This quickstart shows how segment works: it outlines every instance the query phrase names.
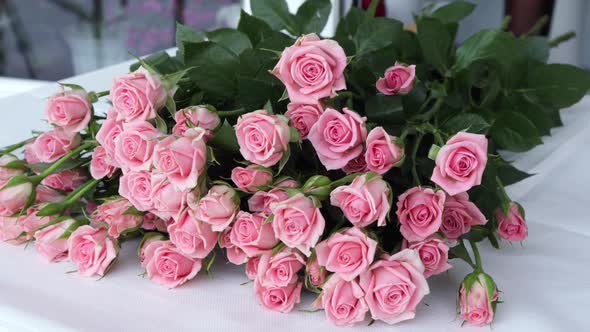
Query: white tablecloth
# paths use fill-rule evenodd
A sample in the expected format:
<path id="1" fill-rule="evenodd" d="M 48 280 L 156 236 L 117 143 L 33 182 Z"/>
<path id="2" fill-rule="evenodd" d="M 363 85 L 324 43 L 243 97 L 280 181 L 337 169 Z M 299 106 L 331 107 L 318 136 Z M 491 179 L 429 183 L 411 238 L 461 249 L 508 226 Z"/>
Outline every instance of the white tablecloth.
<path id="1" fill-rule="evenodd" d="M 98 281 L 65 273 L 73 269 L 69 263 L 49 264 L 42 261 L 32 246 L 25 248 L 0 243 L 0 330 L 17 331 L 79 330 L 92 331 L 234 330 L 245 331 L 280 331 L 344 330 L 333 327 L 325 318 L 323 312 L 309 313 L 298 311 L 287 314 L 266 311 L 257 303 L 251 284 L 239 285 L 246 280 L 242 268 L 218 261 L 214 268 L 214 279 L 202 274 L 179 289 L 167 290 L 141 277 L 142 270 L 135 255 L 135 243 L 125 243 L 122 249 L 120 259 L 107 277 Z M 505 303 L 499 305 L 492 331 L 588 331 L 588 313 L 590 306 L 590 198 L 588 193 L 590 182 L 590 97 L 586 97 L 582 102 L 562 113 L 565 127 L 554 130 L 551 137 L 546 137 L 544 144 L 527 153 L 510 156 L 519 168 L 537 175 L 509 188 L 509 194 L 526 208 L 530 235 L 523 245 L 502 242 L 503 250 L 498 251 L 486 244 L 482 248 L 485 269 L 492 275 L 503 292 L 501 296 Z M 379 322 L 369 327 L 357 326 L 365 331 L 489 331 L 489 328 L 460 327 L 461 321 L 455 315 L 455 289 L 469 269 L 461 262 L 455 262 L 456 267 L 448 273 L 430 279 L 431 293 L 419 308 L 416 319 L 391 327 Z M 30 130 L 47 127 L 41 121 L 44 99 L 58 88 L 56 84 L 50 84 L 23 94 L 0 99 L 0 147 L 27 138 Z M 84 85 L 87 89 L 98 91 L 108 89 L 112 77 L 127 71 L 127 64 L 122 64 L 63 81 Z M 305 296 L 300 307 L 309 308 L 312 297 Z"/>

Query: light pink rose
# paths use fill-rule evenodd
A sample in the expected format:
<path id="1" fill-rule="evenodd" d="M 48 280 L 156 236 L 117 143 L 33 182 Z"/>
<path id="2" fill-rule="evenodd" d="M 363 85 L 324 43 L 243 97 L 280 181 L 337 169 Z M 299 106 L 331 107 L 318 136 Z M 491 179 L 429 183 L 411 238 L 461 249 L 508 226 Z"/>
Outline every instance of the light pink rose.
<path id="1" fill-rule="evenodd" d="M 287 177 L 287 178 L 280 179 L 273 185 L 280 188 L 298 188 L 300 185 L 297 181 Z"/>
<path id="2" fill-rule="evenodd" d="M 24 174 L 22 169 L 20 169 L 7 168 L 3 166 L 10 164 L 9 163 L 19 160 L 14 156 L 9 154 L 5 154 L 5 155 L 0 156 L 0 180 L 8 180 L 13 177 Z"/>
<path id="3" fill-rule="evenodd" d="M 283 82 L 286 87 L 290 100 L 299 103 L 312 103 L 326 97 L 332 97 L 336 96 L 336 91 L 346 89 L 346 84 L 343 72 L 347 64 L 347 59 L 343 49 L 336 41 L 328 39 L 321 40 L 316 34 L 309 34 L 301 37 L 291 46 L 284 49 L 279 60 L 272 73 Z"/>
<path id="4" fill-rule="evenodd" d="M 413 243 L 409 243 L 405 240 L 403 241 L 402 250 L 407 248 L 416 250 L 419 254 L 421 260 L 425 268 L 424 275 L 427 278 L 433 275 L 436 275 L 446 271 L 453 267 L 448 262 L 448 256 L 449 246 L 439 236 L 435 235 L 423 241 Z"/>
<path id="5" fill-rule="evenodd" d="M 53 163 L 79 145 L 81 141 L 81 138 L 79 134 L 66 132 L 63 128 L 57 128 L 46 132 L 37 137 L 33 143 L 31 149 L 40 162 L 47 163 Z"/>
<path id="6" fill-rule="evenodd" d="M 339 326 L 351 326 L 364 320 L 369 309 L 364 297 L 364 293 L 362 289 L 359 285 L 356 280 L 352 280 L 348 281 L 343 279 L 338 273 L 329 278 L 322 288 L 322 292 L 314 304 L 317 309 L 324 309 L 328 320 Z"/>
<path id="7" fill-rule="evenodd" d="M 176 220 L 181 212 L 187 205 L 188 190 L 180 191 L 176 190 L 171 182 L 167 179 L 165 175 L 160 173 L 152 173 L 151 184 L 152 191 L 151 195 L 152 207 L 151 212 L 160 218 L 165 220 L 174 219 Z"/>
<path id="8" fill-rule="evenodd" d="M 103 276 L 118 255 L 119 247 L 116 241 L 112 238 L 108 236 L 107 230 L 102 228 L 96 229 L 87 225 L 78 227 L 68 238 L 68 246 L 69 258 L 76 266 L 80 275 L 86 277 L 95 276 L 93 275 Z"/>
<path id="9" fill-rule="evenodd" d="M 154 152 L 154 148 L 158 142 L 157 137 L 162 134 L 148 122 L 141 121 L 128 124 L 123 124 L 123 132 L 119 134 L 115 141 L 115 156 L 116 162 L 124 172 L 133 171 L 146 171 L 151 169 L 152 165 L 152 159 Z"/>
<path id="10" fill-rule="evenodd" d="M 49 123 L 62 128 L 66 131 L 71 133 L 80 132 L 85 129 L 90 121 L 92 115 L 91 110 L 91 104 L 85 91 L 81 90 L 70 90 L 57 93 L 49 97 L 45 110 L 45 115 Z"/>
<path id="11" fill-rule="evenodd" d="M 31 143 L 29 143 L 25 145 L 24 150 L 24 158 L 28 165 L 33 165 L 39 163 L 41 163 L 41 161 L 37 155 L 37 154 L 34 148 L 34 141 Z"/>
<path id="12" fill-rule="evenodd" d="M 95 179 L 101 179 L 105 177 L 111 177 L 117 169 L 109 164 L 108 160 L 109 156 L 108 155 L 105 148 L 101 146 L 99 146 L 94 149 L 92 156 L 92 159 L 90 165 L 90 172 L 91 176 Z"/>
<path id="13" fill-rule="evenodd" d="M 248 207 L 251 212 L 262 212 L 269 215 L 272 214 L 271 208 L 270 207 L 272 203 L 276 203 L 288 199 L 289 195 L 283 190 L 278 188 L 274 188 L 266 192 L 264 191 L 258 191 L 253 194 L 248 200 Z"/>
<path id="14" fill-rule="evenodd" d="M 487 138 L 483 135 L 460 132 L 447 141 L 445 146 L 441 147 L 436 157 L 436 164 L 431 179 L 434 182 L 444 189 L 450 195 L 455 195 L 468 190 L 477 185 L 481 185 L 481 181 L 487 162 L 487 151 L 488 143 Z"/>
<path id="15" fill-rule="evenodd" d="M 332 234 L 328 239 L 321 242 L 315 247 L 318 264 L 325 267 L 328 271 L 336 273 L 345 280 L 350 281 L 354 279 L 367 269 L 373 261 L 375 256 L 377 245 L 377 241 L 369 237 L 358 228 L 354 227 L 339 233 Z"/>
<path id="16" fill-rule="evenodd" d="M 356 176 L 351 185 L 346 185 L 335 188 L 330 195 L 330 204 L 341 209 L 345 217 L 354 225 L 358 227 L 365 227 L 376 221 L 378 226 L 384 226 L 390 209 L 390 195 L 392 194 L 389 186 L 380 176 L 376 176 L 369 179 L 368 175 Z"/>
<path id="17" fill-rule="evenodd" d="M 153 251 L 150 252 L 151 257 L 146 257 L 146 250 L 151 243 L 159 241 L 167 241 L 166 237 L 163 234 L 152 232 L 146 233 L 142 239 L 139 244 L 139 250 L 138 255 L 141 266 L 145 269 L 148 262 L 147 259 L 153 257 Z"/>
<path id="18" fill-rule="evenodd" d="M 0 215 L 0 241 L 6 242 L 13 245 L 18 245 L 28 241 L 27 236 L 21 236 L 24 230 L 23 231 L 22 225 L 19 218 L 15 217 L 6 217 Z"/>
<path id="19" fill-rule="evenodd" d="M 471 324 L 478 326 L 483 326 L 489 324 L 493 321 L 495 311 L 493 303 L 498 301 L 498 294 L 496 287 L 491 278 L 484 274 L 480 274 L 477 276 L 470 274 L 462 284 L 459 293 L 460 317 Z M 475 280 L 471 280 L 471 285 L 469 289 L 466 288 L 466 281 L 471 278 L 476 278 Z"/>
<path id="20" fill-rule="evenodd" d="M 229 262 L 236 265 L 240 265 L 245 263 L 250 260 L 242 249 L 232 243 L 231 239 L 231 235 L 233 228 L 230 224 L 225 230 L 219 239 L 219 243 L 220 247 L 226 249 L 226 255 Z"/>
<path id="21" fill-rule="evenodd" d="M 161 232 L 167 232 L 167 228 L 169 224 L 173 222 L 173 220 L 169 218 L 169 221 L 164 220 L 158 217 L 154 214 L 150 212 L 149 212 L 144 215 L 143 220 L 141 227 L 146 230 L 157 230 Z"/>
<path id="22" fill-rule="evenodd" d="M 8 180 L 0 180 L 0 216 L 11 216 L 20 211 L 25 207 L 33 190 L 33 186 L 30 182 L 26 182 L 10 187 L 6 187 Z"/>
<path id="23" fill-rule="evenodd" d="M 415 77 L 415 65 L 405 66 L 396 62 L 394 66 L 386 69 L 384 77 L 379 78 L 376 83 L 376 87 L 378 91 L 386 95 L 393 95 L 400 94 L 404 95 L 408 93 L 412 90 Z"/>
<path id="24" fill-rule="evenodd" d="M 71 170 L 67 170 L 60 172 L 51 174 L 44 178 L 41 183 L 42 184 L 53 189 L 59 190 L 67 193 L 72 191 L 76 189 L 85 183 L 89 179 L 86 175 L 82 173 L 81 169 L 73 169 Z"/>
<path id="25" fill-rule="evenodd" d="M 175 120 L 176 124 L 173 129 L 173 134 L 179 136 L 183 136 L 187 130 L 193 127 L 198 127 L 206 130 L 205 139 L 206 140 L 212 139 L 212 131 L 220 125 L 221 121 L 218 115 L 210 110 L 206 106 L 201 105 L 197 106 L 190 106 L 184 109 L 179 110 L 175 115 Z"/>
<path id="26" fill-rule="evenodd" d="M 247 276 L 250 280 L 255 280 L 257 276 L 258 272 L 258 269 L 261 256 L 255 256 L 247 259 L 246 265 L 245 272 Z"/>
<path id="27" fill-rule="evenodd" d="M 294 250 L 287 248 L 273 255 L 272 253 L 266 253 L 260 256 L 259 264 L 257 270 L 257 276 L 256 280 L 264 287 L 274 286 L 283 287 L 293 283 L 297 283 L 298 279 L 297 273 L 305 264 L 305 260 L 301 254 Z"/>
<path id="28" fill-rule="evenodd" d="M 200 138 L 180 137 L 168 136 L 156 144 L 154 151 L 153 160 L 155 168 L 165 174 L 169 178 L 171 183 L 180 191 L 191 189 L 197 186 L 198 178 L 203 171 L 207 160 L 207 150 L 204 141 Z"/>
<path id="29" fill-rule="evenodd" d="M 149 243 L 144 250 L 144 258 L 147 274 L 149 279 L 159 284 L 169 288 L 175 288 L 194 278 L 201 269 L 202 263 L 200 259 L 194 259 L 184 255 L 171 241 L 156 240 Z"/>
<path id="30" fill-rule="evenodd" d="M 287 104 L 287 111 L 284 115 L 291 120 L 292 126 L 298 130 L 301 140 L 306 138 L 311 128 L 319 118 L 323 112 L 322 106 L 318 103 L 308 104 L 292 103 Z"/>
<path id="31" fill-rule="evenodd" d="M 424 267 L 416 250 L 405 249 L 392 256 L 384 256 L 376 262 L 365 272 L 361 274 L 359 283 L 365 294 L 365 299 L 368 305 L 373 319 L 383 321 L 389 324 L 393 324 L 414 318 L 417 305 L 430 290 L 423 274 Z"/>
<path id="32" fill-rule="evenodd" d="M 404 157 L 404 149 L 396 143 L 397 138 L 388 134 L 382 127 L 376 127 L 367 135 L 365 159 L 368 169 L 377 173 L 381 174 L 385 173 L 395 166 L 400 164 Z"/>
<path id="33" fill-rule="evenodd" d="M 496 219 L 498 223 L 498 234 L 503 238 L 507 240 L 516 242 L 519 241 L 523 241 L 527 236 L 527 225 L 524 216 L 521 212 L 519 207 L 516 203 L 512 203 L 510 207 L 507 215 L 505 215 L 501 209 L 497 209 L 496 214 Z"/>
<path id="34" fill-rule="evenodd" d="M 134 172 L 130 171 L 119 178 L 119 194 L 130 201 L 134 207 L 141 211 L 147 211 L 153 209 L 152 192 L 152 176 L 150 172 L 144 171 Z"/>
<path id="35" fill-rule="evenodd" d="M 36 215 L 36 214 L 42 206 L 32 206 L 27 209 L 26 215 L 20 217 L 19 221 L 23 231 L 27 233 L 27 239 L 32 238 L 33 234 L 42 226 L 47 224 L 55 220 L 56 216 L 51 216 L 41 217 Z"/>
<path id="36" fill-rule="evenodd" d="M 283 154 L 288 148 L 290 137 L 290 131 L 287 123 L 277 116 L 270 114 L 265 110 L 260 110 L 252 112 L 239 116 L 235 129 L 238 142 L 242 156 L 247 160 L 253 163 L 267 167 L 270 167 L 278 163 L 283 156 Z"/>
<path id="37" fill-rule="evenodd" d="M 323 233 L 325 226 L 325 220 L 319 209 L 311 199 L 301 193 L 279 203 L 270 204 L 274 216 L 272 224 L 275 234 L 287 247 L 299 249 L 304 255 L 308 256 L 311 254 L 310 249 L 314 247 Z"/>
<path id="38" fill-rule="evenodd" d="M 265 223 L 267 216 L 261 213 L 256 213 L 252 214 L 244 211 L 239 211 L 237 217 L 230 233 L 230 239 L 233 244 L 244 251 L 249 258 L 263 253 L 273 248 L 278 242 L 273 229 L 272 223 Z"/>
<path id="39" fill-rule="evenodd" d="M 120 166 L 115 159 L 115 143 L 120 134 L 123 132 L 123 121 L 117 121 L 116 119 L 117 115 L 115 110 L 112 109 L 107 112 L 106 120 L 102 124 L 96 135 L 96 139 L 99 143 L 105 150 L 107 155 L 106 162 L 110 165 L 118 168 Z"/>
<path id="40" fill-rule="evenodd" d="M 60 222 L 43 228 L 44 229 L 39 230 L 34 233 L 35 241 L 35 248 L 40 255 L 49 262 L 58 262 L 68 257 L 68 247 L 67 238 L 62 238 L 64 234 L 76 221 L 71 218 L 69 218 Z"/>
<path id="41" fill-rule="evenodd" d="M 359 156 L 349 161 L 342 169 L 346 174 L 359 173 L 363 173 L 368 171 L 367 162 L 366 164 L 365 156 L 365 152 L 361 153 Z"/>
<path id="42" fill-rule="evenodd" d="M 366 117 L 361 117 L 356 113 L 345 108 L 343 110 L 343 114 L 333 109 L 328 108 L 320 117 L 318 121 L 313 125 L 307 137 L 312 144 L 322 164 L 329 170 L 340 169 L 344 167 L 352 160 L 360 155 L 363 150 L 362 144 L 365 140 L 367 136 L 367 131 L 365 125 Z"/>
<path id="43" fill-rule="evenodd" d="M 215 185 L 208 191 L 207 195 L 201 198 L 198 203 L 195 210 L 195 217 L 200 220 L 211 225 L 212 229 L 217 232 L 222 232 L 233 222 L 239 210 L 240 199 L 235 190 L 228 186 L 224 185 Z"/>
<path id="44" fill-rule="evenodd" d="M 64 200 L 65 196 L 53 189 L 43 185 L 38 185 L 36 188 L 35 204 L 46 203 L 53 203 L 60 202 Z"/>
<path id="45" fill-rule="evenodd" d="M 272 183 L 272 173 L 268 170 L 261 167 L 253 164 L 245 168 L 243 167 L 236 167 L 232 170 L 231 174 L 231 178 L 234 183 L 240 189 L 247 192 L 254 192 L 259 191 L 259 187 L 263 187 Z"/>
<path id="46" fill-rule="evenodd" d="M 302 282 L 291 283 L 284 287 L 282 287 L 271 285 L 267 287 L 264 287 L 257 278 L 254 283 L 254 290 L 262 305 L 267 309 L 284 313 L 292 311 L 295 305 L 300 302 L 300 298 L 302 286 Z"/>
<path id="47" fill-rule="evenodd" d="M 114 108 L 117 112 L 117 120 L 123 120 L 127 122 L 136 121 L 147 121 L 155 118 L 159 109 L 163 107 L 168 96 L 168 93 L 159 78 L 153 75 L 141 67 L 134 72 L 115 78 L 110 89 L 110 99 Z"/>
<path id="48" fill-rule="evenodd" d="M 411 242 L 420 241 L 437 232 L 442 222 L 442 217 L 445 200 L 445 193 L 441 191 L 434 191 L 428 188 L 414 187 L 405 192 L 399 197 L 396 214 L 401 225 L 400 231 L 405 239 Z"/>
<path id="49" fill-rule="evenodd" d="M 309 282 L 313 286 L 318 287 L 322 287 L 325 281 L 327 276 L 327 272 L 325 268 L 321 267 L 318 262 L 317 257 L 314 259 L 308 259 L 306 267 L 306 276 Z"/>
<path id="50" fill-rule="evenodd" d="M 195 218 L 193 210 L 185 209 L 180 215 L 177 221 L 168 226 L 168 231 L 170 235 L 170 240 L 184 255 L 192 258 L 201 259 L 208 256 L 217 244 L 218 234 L 212 230 L 210 225 L 203 222 Z"/>
<path id="51" fill-rule="evenodd" d="M 103 224 L 108 231 L 108 234 L 114 238 L 118 238 L 124 232 L 139 228 L 143 220 L 142 215 L 133 214 L 133 212 L 128 212 L 133 206 L 127 199 L 121 198 L 109 200 L 98 206 L 96 210 L 92 214 L 91 219 Z"/>
<path id="52" fill-rule="evenodd" d="M 478 225 L 483 225 L 488 222 L 477 206 L 473 202 L 469 201 L 469 195 L 466 193 L 460 193 L 454 196 L 447 196 L 445 201 L 442 222 L 440 229 L 449 240 L 457 240 L 462 235 L 470 231 L 471 226 Z"/>

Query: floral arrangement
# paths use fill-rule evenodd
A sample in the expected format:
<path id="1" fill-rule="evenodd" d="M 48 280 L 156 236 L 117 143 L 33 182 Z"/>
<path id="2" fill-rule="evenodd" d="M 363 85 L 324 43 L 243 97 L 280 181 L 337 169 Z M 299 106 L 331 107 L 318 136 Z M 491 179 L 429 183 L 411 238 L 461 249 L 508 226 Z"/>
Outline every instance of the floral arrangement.
<path id="1" fill-rule="evenodd" d="M 316 33 L 326 24 L 330 0 L 306 1 L 296 14 L 290 14 L 284 1 L 252 0 L 253 16 L 242 12 L 238 28 L 201 32 L 178 24 L 176 56 L 158 53 L 137 61 L 129 72 L 115 78 L 109 91 L 93 92 L 68 83 L 47 100 L 46 119 L 55 128 L 2 150 L 0 161 L 0 239 L 15 245 L 32 240 L 37 251 L 50 262 L 70 261 L 82 277 L 104 276 L 116 260 L 122 242 L 137 238 L 139 261 L 149 280 L 173 289 L 196 277 L 201 270 L 209 272 L 221 251 L 230 263 L 244 266 L 261 306 L 281 313 L 293 310 L 304 290 L 319 294 L 312 306 L 325 311 L 327 319 L 337 325 L 349 325 L 373 319 L 392 324 L 414 318 L 418 306 L 429 292 L 428 277 L 443 273 L 462 261 L 473 269 L 458 287 L 459 317 L 473 325 L 491 324 L 499 297 L 498 286 L 483 267 L 477 244 L 484 241 L 499 249 L 502 241 L 522 242 L 527 235 L 524 208 L 510 199 L 503 187 L 529 177 L 501 157 L 497 150 L 526 151 L 542 143 L 541 137 L 560 124 L 559 110 L 577 102 L 590 89 L 590 74 L 571 65 L 546 64 L 549 49 L 569 37 L 548 41 L 531 33 L 518 38 L 500 28 L 478 32 L 457 47 L 454 42 L 459 20 L 474 10 L 470 3 L 454 2 L 436 10 L 426 8 L 416 16 L 417 32 L 405 30 L 399 21 L 373 17 L 377 1 L 365 12 L 353 7 L 341 21 L 333 39 L 320 38 Z M 111 104 L 107 114 L 96 114 L 92 104 L 103 98 Z M 23 147 L 23 160 L 14 153 Z"/>

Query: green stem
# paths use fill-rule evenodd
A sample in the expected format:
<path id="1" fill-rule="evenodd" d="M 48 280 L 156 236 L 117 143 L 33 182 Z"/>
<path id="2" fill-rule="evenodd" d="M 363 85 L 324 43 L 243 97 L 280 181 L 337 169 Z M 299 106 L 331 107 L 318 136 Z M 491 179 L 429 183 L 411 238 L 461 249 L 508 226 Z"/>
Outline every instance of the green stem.
<path id="1" fill-rule="evenodd" d="M 558 46 L 562 43 L 567 41 L 575 37 L 576 35 L 577 34 L 573 31 L 570 31 L 557 37 L 553 39 L 548 42 L 549 47 L 553 48 Z"/>
<path id="2" fill-rule="evenodd" d="M 68 153 L 55 162 L 43 172 L 41 174 L 31 177 L 32 183 L 36 184 L 40 183 L 44 178 L 51 174 L 61 166 L 61 165 L 72 157 L 78 154 L 82 151 L 92 146 L 96 143 L 90 142 L 85 142 L 79 146 Z"/>
<path id="3" fill-rule="evenodd" d="M 353 174 L 349 174 L 335 181 L 331 182 L 330 186 L 334 187 L 346 184 L 353 181 L 357 176 L 364 174 L 365 173 L 351 173 Z"/>
<path id="4" fill-rule="evenodd" d="M 226 117 L 240 115 L 245 113 L 248 111 L 244 108 L 239 108 L 239 109 L 227 111 L 217 111 L 218 116 L 222 117 Z"/>
<path id="5" fill-rule="evenodd" d="M 509 16 L 505 16 L 502 21 L 499 29 L 503 31 L 507 29 L 511 21 L 512 17 L 508 15 Z"/>
<path id="6" fill-rule="evenodd" d="M 381 0 L 372 0 L 368 8 L 367 7 L 366 16 L 370 18 L 371 18 L 375 16 L 377 7 Z"/>
<path id="7" fill-rule="evenodd" d="M 469 264 L 473 269 L 475 269 L 477 268 L 475 264 L 473 262 L 470 256 L 468 254 L 463 258 L 462 258 L 465 262 Z M 459 245 L 462 246 L 465 250 L 465 252 L 467 252 L 465 244 L 463 239 L 459 239 Z"/>
<path id="8" fill-rule="evenodd" d="M 10 153 L 24 146 L 33 140 L 33 138 L 29 138 L 25 140 L 6 147 L 4 149 L 0 150 L 0 156 Z"/>
<path id="9" fill-rule="evenodd" d="M 473 252 L 475 259 L 476 270 L 483 271 L 481 258 L 477 244 L 473 241 L 469 240 L 470 244 L 473 250 Z"/>
<path id="10" fill-rule="evenodd" d="M 62 203 L 68 206 L 76 202 L 82 197 L 89 191 L 97 185 L 97 184 L 101 181 L 96 179 L 92 179 L 81 186 L 67 196 L 66 197 Z"/>
<path id="11" fill-rule="evenodd" d="M 421 115 L 419 115 L 419 118 L 425 121 L 427 121 L 441 108 L 444 103 L 444 99 L 443 97 L 439 97 L 431 109 L 425 113 Z"/>
<path id="12" fill-rule="evenodd" d="M 96 92 L 96 95 L 98 98 L 106 96 L 110 94 L 110 91 L 109 90 L 105 90 L 107 91 Z"/>
<path id="13" fill-rule="evenodd" d="M 417 172 L 416 165 L 416 156 L 421 142 L 425 134 L 421 133 L 417 135 L 416 140 L 416 141 L 413 146 L 412 151 L 411 157 L 412 163 L 412 175 L 416 184 L 416 185 L 421 186 L 421 184 L 419 176 Z"/>
<path id="14" fill-rule="evenodd" d="M 538 34 L 541 29 L 548 23 L 549 19 L 548 15 L 544 15 L 539 19 L 537 21 L 531 29 L 521 36 L 521 38 L 526 38 L 526 37 Z"/>

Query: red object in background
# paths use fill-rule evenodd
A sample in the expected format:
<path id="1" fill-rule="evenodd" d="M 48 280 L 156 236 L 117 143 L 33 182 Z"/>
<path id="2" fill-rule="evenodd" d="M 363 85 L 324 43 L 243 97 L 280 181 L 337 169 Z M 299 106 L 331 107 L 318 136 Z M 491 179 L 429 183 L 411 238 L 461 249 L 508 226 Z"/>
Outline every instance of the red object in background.
<path id="1" fill-rule="evenodd" d="M 385 5 L 383 0 L 363 0 L 362 3 L 362 8 L 366 10 L 368 8 L 372 1 L 378 1 L 380 2 L 377 7 L 375 15 L 377 17 L 384 17 L 385 15 Z"/>

